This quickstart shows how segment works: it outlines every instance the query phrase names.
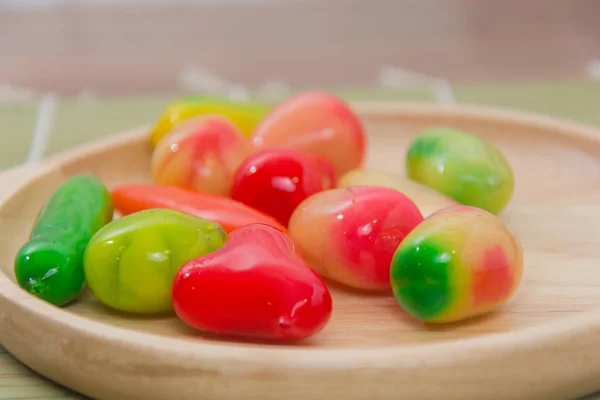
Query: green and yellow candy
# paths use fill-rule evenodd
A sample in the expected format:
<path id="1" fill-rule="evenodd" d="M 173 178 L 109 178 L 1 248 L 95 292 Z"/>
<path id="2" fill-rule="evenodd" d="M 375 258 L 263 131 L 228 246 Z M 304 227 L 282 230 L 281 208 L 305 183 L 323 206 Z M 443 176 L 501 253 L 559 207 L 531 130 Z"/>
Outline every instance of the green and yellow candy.
<path id="1" fill-rule="evenodd" d="M 498 217 L 483 210 L 468 206 L 454 206 L 437 211 L 426 219 L 407 235 L 397 249 L 392 259 L 390 277 L 394 294 L 399 305 L 408 313 L 419 320 L 435 323 L 453 322 L 486 313 L 499 307 L 509 299 L 520 285 L 523 269 L 523 256 L 520 244 Z"/>
<path id="2" fill-rule="evenodd" d="M 150 209 L 125 216 L 106 225 L 93 236 L 85 252 L 84 259 L 84 271 L 88 287 L 98 300 L 110 307 L 121 311 L 144 314 L 164 312 L 172 309 L 171 290 L 173 279 L 181 267 L 190 260 L 208 254 L 221 248 L 226 240 L 226 233 L 219 224 L 180 212 L 167 209 Z"/>
<path id="3" fill-rule="evenodd" d="M 406 160 L 406 170 L 409 178 L 430 187 L 462 204 L 478 207 L 495 214 L 499 213 L 506 205 L 512 196 L 514 189 L 514 174 L 508 162 L 501 152 L 490 143 L 477 136 L 453 128 L 439 127 L 425 130 L 413 140 L 408 149 Z"/>

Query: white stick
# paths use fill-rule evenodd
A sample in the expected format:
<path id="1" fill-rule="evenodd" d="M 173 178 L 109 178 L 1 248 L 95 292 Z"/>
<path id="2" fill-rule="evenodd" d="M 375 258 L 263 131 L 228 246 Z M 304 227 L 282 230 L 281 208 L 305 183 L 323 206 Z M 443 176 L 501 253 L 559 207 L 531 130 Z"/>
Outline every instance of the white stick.
<path id="1" fill-rule="evenodd" d="M 456 103 L 453 91 L 449 81 L 442 79 L 435 79 L 431 84 L 432 90 L 437 103 L 440 104 L 454 104 Z"/>
<path id="2" fill-rule="evenodd" d="M 36 117 L 36 123 L 34 129 L 32 141 L 26 159 L 26 163 L 34 163 L 40 160 L 43 156 L 45 152 L 48 140 L 50 136 L 56 110 L 57 106 L 57 97 L 53 94 L 45 94 L 42 98 L 39 104 Z"/>
<path id="3" fill-rule="evenodd" d="M 377 80 L 380 86 L 387 88 L 394 89 L 418 86 L 429 84 L 433 78 L 418 72 L 395 66 L 383 66 L 378 73 Z"/>
<path id="4" fill-rule="evenodd" d="M 380 69 L 378 76 L 378 81 L 380 85 L 386 88 L 403 88 L 419 86 L 425 86 L 429 88 L 434 96 L 437 103 L 442 104 L 452 104 L 456 103 L 451 85 L 447 79 L 431 77 L 422 73 L 394 66 L 385 66 Z"/>
<path id="5" fill-rule="evenodd" d="M 592 80 L 600 80 L 600 58 L 598 59 L 593 60 L 587 64 L 587 71 Z"/>

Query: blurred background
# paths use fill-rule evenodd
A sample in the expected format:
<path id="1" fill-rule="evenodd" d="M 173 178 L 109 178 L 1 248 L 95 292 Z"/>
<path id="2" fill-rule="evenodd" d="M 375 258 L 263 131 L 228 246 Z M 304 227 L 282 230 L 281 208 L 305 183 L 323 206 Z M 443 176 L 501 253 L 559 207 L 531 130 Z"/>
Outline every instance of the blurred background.
<path id="1" fill-rule="evenodd" d="M 4 0 L 0 22 L 2 57 L 0 76 L 3 82 L 34 89 L 73 95 L 87 89 L 99 94 L 124 95 L 172 92 L 181 89 L 182 72 L 195 66 L 210 71 L 227 81 L 257 87 L 268 81 L 280 80 L 296 87 L 315 86 L 359 86 L 375 84 L 382 66 L 405 68 L 429 76 L 464 82 L 584 78 L 595 57 L 600 57 L 600 3 L 596 0 L 491 1 L 479 0 L 260 0 L 128 0 Z"/>
<path id="2" fill-rule="evenodd" d="M 3 140 L 0 169 L 35 160 L 92 139 L 153 122 L 167 102 L 189 94 L 206 93 L 278 101 L 296 90 L 316 87 L 333 91 L 349 100 L 362 99 L 492 105 L 534 111 L 592 124 L 600 124 L 600 0 L 585 0 L 187 0 L 0 0 L 0 136 Z"/>
<path id="3" fill-rule="evenodd" d="M 0 170 L 24 163 L 30 163 L 88 141 L 154 122 L 163 108 L 171 101 L 185 95 L 206 93 L 239 98 L 279 101 L 299 89 L 318 88 L 333 91 L 346 99 L 484 105 L 531 111 L 600 126 L 600 0 L 160 0 L 0 0 Z M 0 398 L 56 399 L 81 398 L 33 374 L 9 356 L 0 345 Z"/>

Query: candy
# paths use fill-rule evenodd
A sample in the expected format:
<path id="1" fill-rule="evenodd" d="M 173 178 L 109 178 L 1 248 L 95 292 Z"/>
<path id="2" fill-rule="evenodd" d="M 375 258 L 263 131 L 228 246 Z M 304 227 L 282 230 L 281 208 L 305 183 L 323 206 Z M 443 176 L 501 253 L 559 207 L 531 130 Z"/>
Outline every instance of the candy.
<path id="1" fill-rule="evenodd" d="M 424 219 L 417 207 L 408 197 L 393 189 L 382 187 L 359 186 L 355 187 L 334 189 L 313 195 L 300 204 L 291 217 L 288 229 L 289 235 L 299 247 L 300 252 L 316 271 L 326 277 L 355 288 L 379 290 L 390 289 L 390 263 L 395 250 L 404 237 Z"/>
<path id="2" fill-rule="evenodd" d="M 378 171 L 368 171 L 356 169 L 348 172 L 338 180 L 337 187 L 341 187 L 360 186 L 364 185 L 369 186 L 382 186 L 392 188 L 401 192 L 410 198 L 419 208 L 421 212 L 425 217 L 440 209 L 458 204 L 451 199 L 428 187 L 411 180 L 402 177 L 387 173 Z"/>
<path id="3" fill-rule="evenodd" d="M 332 311 L 332 299 L 327 287 L 320 277 L 296 254 L 294 244 L 287 235 L 269 226 L 261 224 L 250 224 L 231 233 L 227 242 L 220 250 L 189 262 L 178 272 L 173 285 L 172 297 L 175 311 L 182 321 L 198 330 L 211 333 L 279 340 L 300 340 L 316 334 L 326 326 Z"/>
<path id="4" fill-rule="evenodd" d="M 264 212 L 276 218 L 282 225 L 286 226 L 293 211 L 304 199 L 317 192 L 331 188 L 335 182 L 335 175 L 332 164 L 325 158 L 288 149 L 267 149 L 255 154 L 244 161 L 235 175 L 232 193 L 232 198 L 254 208 Z"/>
<path id="5" fill-rule="evenodd" d="M 509 201 L 514 189 L 514 179 L 512 170 L 508 162 L 499 150 L 489 143 L 480 138 L 469 133 L 450 128 L 434 128 L 423 131 L 410 145 L 407 153 L 406 164 L 407 174 L 409 178 L 426 185 L 454 199 L 462 204 L 478 207 L 493 213 L 499 213 Z"/>
<path id="6" fill-rule="evenodd" d="M 82 174 L 66 180 L 49 198 L 36 218 L 28 242 L 21 247 L 16 256 L 14 270 L 18 284 L 29 293 L 57 306 L 64 306 L 77 298 L 85 287 L 83 267 L 83 257 L 85 248 L 92 237 L 100 228 L 112 220 L 113 212 L 110 196 L 103 184 L 93 176 Z"/>
<path id="7" fill-rule="evenodd" d="M 323 92 L 305 92 L 296 95 L 274 108 L 257 127 L 252 136 L 253 144 L 258 148 L 290 148 L 322 156 L 330 160 L 334 165 L 337 176 L 341 176 L 345 171 L 361 166 L 365 153 L 365 135 L 360 120 L 346 104 L 333 95 Z"/>
<path id="8" fill-rule="evenodd" d="M 172 309 L 171 290 L 173 279 L 180 268 L 190 260 L 217 250 L 224 244 L 226 234 L 218 224 L 172 210 L 153 209 L 144 211 L 121 218 L 105 226 L 96 233 L 87 247 L 84 258 L 84 270 L 89 289 L 103 304 L 118 310 L 135 313 L 160 313 Z"/>
<path id="9" fill-rule="evenodd" d="M 466 206 L 455 206 L 438 211 L 426 219 L 405 238 L 394 254 L 390 276 L 395 297 L 402 308 L 411 315 L 423 321 L 440 323 L 457 321 L 485 313 L 497 308 L 507 301 L 519 286 L 523 269 L 523 256 L 521 246 L 502 221 L 492 214 L 478 208 Z"/>
<path id="10" fill-rule="evenodd" d="M 217 115 L 227 118 L 244 135 L 249 136 L 259 122 L 266 116 L 270 109 L 270 107 L 262 103 L 238 101 L 215 97 L 192 97 L 179 100 L 169 105 L 163 112 L 156 124 L 149 133 L 149 138 L 152 146 L 156 146 L 162 138 L 168 134 L 176 125 L 190 118 L 205 115 Z"/>
<path id="11" fill-rule="evenodd" d="M 175 187 L 152 185 L 122 185 L 112 190 L 112 197 L 115 209 L 124 215 L 155 208 L 176 210 L 217 223 L 228 233 L 239 227 L 253 223 L 261 223 L 273 226 L 279 230 L 287 230 L 272 217 L 236 201 L 226 198 Z"/>
<path id="12" fill-rule="evenodd" d="M 182 187 L 222 196 L 230 196 L 234 173 L 239 165 L 251 152 L 250 144 L 231 123 L 221 117 L 194 117 L 180 124 L 156 146 L 152 158 L 152 171 L 155 182 L 159 184 Z"/>

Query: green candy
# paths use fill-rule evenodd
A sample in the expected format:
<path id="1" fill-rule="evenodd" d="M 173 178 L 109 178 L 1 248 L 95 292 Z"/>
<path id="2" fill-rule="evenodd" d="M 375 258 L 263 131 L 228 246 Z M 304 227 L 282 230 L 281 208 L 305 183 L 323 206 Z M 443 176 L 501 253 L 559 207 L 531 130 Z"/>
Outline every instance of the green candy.
<path id="1" fill-rule="evenodd" d="M 410 314 L 422 320 L 432 319 L 445 311 L 452 302 L 451 272 L 455 261 L 450 253 L 445 251 L 443 247 L 428 239 L 421 237 L 414 241 L 409 240 L 400 244 L 392 258 L 390 273 L 391 282 L 394 294 L 400 306 Z"/>
<path id="2" fill-rule="evenodd" d="M 166 209 L 150 209 L 125 216 L 107 225 L 96 233 L 89 244 L 84 256 L 84 270 L 89 289 L 102 303 L 114 309 L 127 312 L 146 314 L 167 312 L 172 309 L 171 290 L 174 277 L 181 267 L 189 261 L 217 250 L 222 247 L 227 236 L 225 232 L 219 224 L 180 212 Z"/>
<path id="3" fill-rule="evenodd" d="M 78 298 L 85 286 L 83 267 L 83 258 L 86 247 L 93 235 L 106 224 L 112 220 L 113 210 L 110 194 L 102 183 L 93 176 L 82 174 L 71 178 L 62 184 L 44 205 L 36 219 L 28 242 L 21 247 L 15 258 L 14 271 L 18 284 L 29 293 L 57 306 L 63 306 Z"/>
<path id="4" fill-rule="evenodd" d="M 409 178 L 430 187 L 462 204 L 477 207 L 495 214 L 499 213 L 506 205 L 512 196 L 514 189 L 514 177 L 513 172 L 508 162 L 500 151 L 491 144 L 476 136 L 466 132 L 451 128 L 440 127 L 425 130 L 413 140 L 408 149 L 406 160 L 406 170 Z"/>

